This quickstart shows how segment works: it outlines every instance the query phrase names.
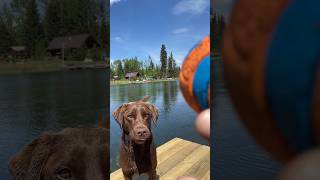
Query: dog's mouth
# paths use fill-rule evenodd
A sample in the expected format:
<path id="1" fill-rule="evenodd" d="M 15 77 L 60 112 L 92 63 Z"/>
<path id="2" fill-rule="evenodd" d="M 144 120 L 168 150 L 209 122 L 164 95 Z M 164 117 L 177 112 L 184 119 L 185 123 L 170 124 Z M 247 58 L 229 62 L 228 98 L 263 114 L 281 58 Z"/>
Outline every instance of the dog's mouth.
<path id="1" fill-rule="evenodd" d="M 151 138 L 149 137 L 147 138 L 133 138 L 133 141 L 137 144 L 143 144 L 149 139 Z"/>
<path id="2" fill-rule="evenodd" d="M 142 144 L 147 140 L 145 139 L 139 139 L 135 140 L 137 144 Z"/>

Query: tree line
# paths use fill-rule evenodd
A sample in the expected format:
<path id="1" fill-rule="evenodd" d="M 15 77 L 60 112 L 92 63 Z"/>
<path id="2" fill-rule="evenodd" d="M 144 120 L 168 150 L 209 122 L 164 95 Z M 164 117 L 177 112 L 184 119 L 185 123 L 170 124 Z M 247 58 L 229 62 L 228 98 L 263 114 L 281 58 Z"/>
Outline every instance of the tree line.
<path id="1" fill-rule="evenodd" d="M 216 13 L 214 13 L 211 17 L 211 29 L 213 30 L 211 40 L 211 44 L 212 44 L 211 48 L 211 52 L 215 55 L 215 54 L 219 54 L 221 51 L 222 39 L 223 31 L 226 25 L 225 19 L 223 15 Z"/>
<path id="2" fill-rule="evenodd" d="M 167 78 L 173 78 L 178 77 L 180 69 L 180 68 L 177 64 L 172 52 L 171 52 L 169 56 L 168 56 L 165 45 L 163 44 L 161 45 L 160 56 L 160 64 L 156 64 L 150 55 L 146 61 L 139 60 L 137 57 L 119 60 L 115 60 L 111 65 L 111 77 L 117 76 L 119 80 L 120 79 L 124 79 L 126 74 L 128 73 L 135 72 L 139 72 L 140 76 L 145 77 L 156 79 Z"/>
<path id="3" fill-rule="evenodd" d="M 109 30 L 108 3 L 104 0 L 12 0 L 8 3 L 3 5 L 0 11 L 0 56 L 6 53 L 9 47 L 14 46 L 25 46 L 28 57 L 33 58 L 40 56 L 45 56 L 47 47 L 49 43 L 54 37 L 74 35 L 77 34 L 90 34 L 97 40 L 102 50 L 109 54 Z"/>

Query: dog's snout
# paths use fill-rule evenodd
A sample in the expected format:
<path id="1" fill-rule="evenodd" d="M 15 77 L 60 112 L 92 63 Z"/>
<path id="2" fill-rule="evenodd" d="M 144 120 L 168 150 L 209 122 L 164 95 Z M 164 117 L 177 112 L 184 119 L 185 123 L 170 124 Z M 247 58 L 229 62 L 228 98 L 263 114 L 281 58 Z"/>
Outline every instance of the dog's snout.
<path id="1" fill-rule="evenodd" d="M 137 134 L 140 136 L 142 136 L 148 133 L 147 132 L 145 129 L 140 129 L 142 130 L 138 130 Z"/>
<path id="2" fill-rule="evenodd" d="M 138 126 L 137 128 L 136 126 L 136 135 L 140 137 L 141 138 L 145 138 L 150 136 L 150 132 L 149 131 L 146 127 L 142 126 Z"/>

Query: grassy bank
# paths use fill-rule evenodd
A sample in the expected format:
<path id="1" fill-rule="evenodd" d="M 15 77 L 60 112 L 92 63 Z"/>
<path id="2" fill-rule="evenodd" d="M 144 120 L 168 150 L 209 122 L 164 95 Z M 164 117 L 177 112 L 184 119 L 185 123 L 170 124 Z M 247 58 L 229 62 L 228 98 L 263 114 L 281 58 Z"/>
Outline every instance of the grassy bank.
<path id="1" fill-rule="evenodd" d="M 30 61 L 32 62 L 20 63 L 0 63 L 0 74 L 11 74 L 20 73 L 39 72 L 46 72 L 57 71 L 60 69 L 62 62 L 60 61 Z"/>
<path id="2" fill-rule="evenodd" d="M 63 61 L 61 60 L 44 60 L 42 61 L 30 61 L 22 63 L 23 62 L 15 63 L 9 63 L 1 62 L 0 65 L 0 74 L 9 74 L 28 73 L 45 72 L 49 72 L 58 71 L 62 70 Z M 84 63 L 86 62 L 80 61 L 66 61 L 65 64 L 70 64 L 79 65 Z"/>
<path id="3" fill-rule="evenodd" d="M 130 84 L 145 83 L 163 82 L 168 81 L 174 81 L 178 80 L 177 78 L 175 79 L 159 79 L 155 80 L 141 81 L 136 81 L 122 80 L 118 80 L 112 81 L 111 79 L 110 84 L 111 85 L 119 85 Z"/>

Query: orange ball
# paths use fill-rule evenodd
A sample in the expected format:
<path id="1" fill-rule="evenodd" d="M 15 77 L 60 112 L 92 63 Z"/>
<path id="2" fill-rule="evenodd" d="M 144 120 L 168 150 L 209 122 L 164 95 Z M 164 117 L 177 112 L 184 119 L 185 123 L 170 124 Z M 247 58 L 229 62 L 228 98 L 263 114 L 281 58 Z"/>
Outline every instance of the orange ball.
<path id="1" fill-rule="evenodd" d="M 211 37 L 207 36 L 192 49 L 186 57 L 183 63 L 181 68 L 179 77 L 180 87 L 183 95 L 188 104 L 192 107 L 195 111 L 200 112 L 205 109 L 209 108 L 210 104 L 210 38 Z"/>
<path id="2" fill-rule="evenodd" d="M 235 107 L 238 112 L 243 123 L 256 140 L 260 144 L 278 160 L 286 162 L 305 151 L 320 145 L 320 94 L 319 41 L 320 37 L 319 24 L 320 13 L 319 9 L 320 1 L 316 0 L 305 1 L 291 0 L 268 1 L 264 0 L 237 0 L 233 9 L 223 40 L 223 55 L 224 75 L 230 95 Z"/>

